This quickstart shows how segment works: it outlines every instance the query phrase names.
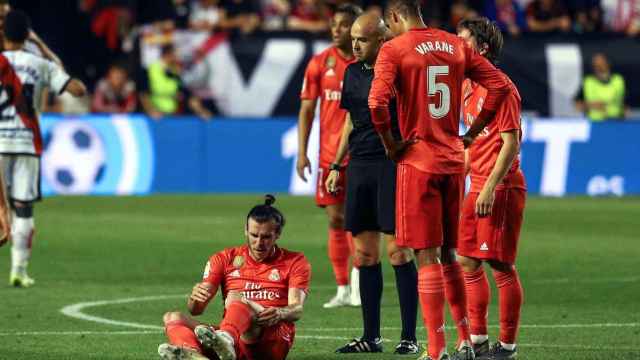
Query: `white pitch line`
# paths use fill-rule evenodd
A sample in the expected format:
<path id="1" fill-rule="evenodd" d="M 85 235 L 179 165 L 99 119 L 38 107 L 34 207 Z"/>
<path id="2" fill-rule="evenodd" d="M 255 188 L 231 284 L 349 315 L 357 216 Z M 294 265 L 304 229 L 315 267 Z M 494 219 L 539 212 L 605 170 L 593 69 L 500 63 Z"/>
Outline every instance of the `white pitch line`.
<path id="1" fill-rule="evenodd" d="M 157 335 L 162 334 L 162 331 L 154 331 L 27 331 L 8 333 L 10 332 L 0 332 L 0 337 L 8 337 L 15 336 L 19 337 L 26 336 L 69 336 L 92 335 L 106 336 L 119 335 Z M 537 348 L 548 348 L 567 349 L 605 351 L 628 351 L 639 352 L 640 349 L 631 347 L 592 346 L 588 346 L 576 344 L 533 344 L 523 343 L 518 346 L 526 348 L 532 347 Z M 308 340 L 349 340 L 349 337 L 327 336 L 296 335 L 295 339 Z M 387 343 L 392 343 L 396 340 L 386 339 L 382 340 Z"/>
<path id="2" fill-rule="evenodd" d="M 164 330 L 162 326 L 114 320 L 87 314 L 83 312 L 84 309 L 93 307 L 117 304 L 121 304 L 146 301 L 153 301 L 186 297 L 185 294 L 165 295 L 125 298 L 121 299 L 77 303 L 66 306 L 60 310 L 61 313 L 70 317 L 103 324 L 133 328 L 153 330 Z M 606 323 L 584 324 L 522 324 L 519 328 L 526 329 L 557 329 L 580 328 L 613 328 L 640 327 L 640 323 L 635 322 L 633 323 Z M 319 332 L 344 331 L 351 331 L 355 332 L 362 331 L 362 327 L 326 328 L 309 328 L 299 327 L 300 331 Z M 382 327 L 381 330 L 400 330 L 400 327 Z M 488 325 L 492 328 L 498 328 L 498 325 Z M 418 330 L 423 329 L 420 326 Z M 455 327 L 447 327 L 452 329 Z"/>

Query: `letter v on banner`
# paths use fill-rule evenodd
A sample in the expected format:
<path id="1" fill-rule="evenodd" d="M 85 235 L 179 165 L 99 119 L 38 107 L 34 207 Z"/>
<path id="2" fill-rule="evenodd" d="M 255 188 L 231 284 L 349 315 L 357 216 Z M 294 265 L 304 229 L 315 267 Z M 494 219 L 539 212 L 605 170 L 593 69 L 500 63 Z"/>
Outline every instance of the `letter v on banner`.
<path id="1" fill-rule="evenodd" d="M 208 53 L 203 61 L 207 64 L 208 88 L 213 89 L 218 107 L 228 116 L 254 116 L 259 117 L 270 116 L 304 56 L 305 46 L 303 40 L 291 39 L 273 39 L 267 41 L 265 48 L 248 82 L 245 83 L 230 46 L 228 42 L 223 43 Z"/>
<path id="2" fill-rule="evenodd" d="M 585 142 L 589 140 L 591 124 L 585 121 L 563 121 L 556 120 L 552 121 L 533 121 L 529 123 L 528 132 L 530 140 L 536 142 L 546 142 L 545 148 L 540 189 L 540 194 L 546 196 L 562 196 L 565 194 L 571 147 L 571 142 Z"/>

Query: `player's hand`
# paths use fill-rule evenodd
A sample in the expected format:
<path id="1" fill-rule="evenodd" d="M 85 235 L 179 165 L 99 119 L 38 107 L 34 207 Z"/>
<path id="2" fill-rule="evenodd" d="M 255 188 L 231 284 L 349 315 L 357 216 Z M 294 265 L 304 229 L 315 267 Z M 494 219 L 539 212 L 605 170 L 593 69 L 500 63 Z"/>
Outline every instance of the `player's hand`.
<path id="1" fill-rule="evenodd" d="M 190 296 L 190 300 L 203 303 L 209 301 L 212 295 L 210 289 L 211 291 L 211 285 L 207 283 L 197 283 L 193 288 Z"/>
<path id="2" fill-rule="evenodd" d="M 298 176 L 305 182 L 307 182 L 306 174 L 304 169 L 308 169 L 309 173 L 311 172 L 311 164 L 309 158 L 305 155 L 301 156 L 298 156 L 297 162 L 296 164 L 296 168 Z"/>
<path id="3" fill-rule="evenodd" d="M 495 192 L 485 189 L 483 189 L 480 193 L 476 201 L 476 214 L 480 217 L 485 217 L 490 215 L 492 210 L 493 205 L 495 200 Z"/>
<path id="4" fill-rule="evenodd" d="M 329 174 L 325 183 L 326 190 L 330 193 L 335 195 L 336 194 L 341 190 L 338 186 L 338 182 L 340 177 L 340 172 L 337 170 L 330 170 Z"/>
<path id="5" fill-rule="evenodd" d="M 418 139 L 412 138 L 407 140 L 397 141 L 391 148 L 387 149 L 387 154 L 390 159 L 395 162 L 399 162 L 402 157 L 407 150 L 416 143 Z"/>
<path id="6" fill-rule="evenodd" d="M 283 319 L 282 309 L 275 307 L 268 307 L 263 311 L 257 314 L 256 322 L 258 326 L 266 327 L 275 325 Z"/>

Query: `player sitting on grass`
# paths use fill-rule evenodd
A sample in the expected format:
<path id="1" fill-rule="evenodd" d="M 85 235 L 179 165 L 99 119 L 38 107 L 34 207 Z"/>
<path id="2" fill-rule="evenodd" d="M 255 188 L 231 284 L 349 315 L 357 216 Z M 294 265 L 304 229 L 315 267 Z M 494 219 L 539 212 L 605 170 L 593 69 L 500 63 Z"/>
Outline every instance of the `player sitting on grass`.
<path id="1" fill-rule="evenodd" d="M 211 256 L 204 271 L 203 281 L 195 285 L 188 301 L 190 314 L 196 316 L 201 314 L 221 286 L 226 308 L 219 326 L 204 324 L 181 312 L 167 312 L 163 318 L 169 342 L 159 346 L 158 351 L 162 359 L 219 359 L 224 360 L 247 359 L 285 359 L 293 343 L 295 334 L 294 322 L 302 318 L 303 306 L 310 281 L 310 265 L 303 254 L 279 248 L 276 244 L 286 220 L 281 212 L 271 205 L 276 201 L 273 196 L 267 195 L 264 204 L 255 206 L 248 214 L 245 229 L 246 245 L 226 249 Z"/>

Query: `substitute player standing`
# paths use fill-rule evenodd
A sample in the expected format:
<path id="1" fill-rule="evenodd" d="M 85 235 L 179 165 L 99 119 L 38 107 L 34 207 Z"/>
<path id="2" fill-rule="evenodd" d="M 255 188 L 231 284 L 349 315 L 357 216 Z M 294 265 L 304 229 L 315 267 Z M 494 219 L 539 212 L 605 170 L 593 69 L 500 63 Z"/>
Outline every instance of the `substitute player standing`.
<path id="1" fill-rule="evenodd" d="M 331 164 L 335 157 L 346 116 L 346 111 L 340 108 L 340 102 L 344 73 L 346 66 L 355 61 L 352 51 L 350 33 L 351 25 L 362 12 L 360 8 L 351 4 L 344 4 L 338 7 L 331 20 L 332 46 L 311 59 L 307 67 L 300 97 L 301 101 L 298 128 L 298 150 L 297 171 L 300 178 L 306 181 L 305 169 L 310 170 L 310 162 L 307 155 L 308 141 L 314 117 L 318 98 L 320 98 L 320 159 L 317 179 L 316 204 L 325 208 L 329 221 L 328 248 L 329 258 L 332 264 L 337 286 L 337 294 L 324 305 L 325 309 L 349 305 L 360 305 L 360 298 L 358 288 L 358 269 L 354 267 L 351 275 L 351 288 L 349 284 L 349 267 L 350 245 L 349 235 L 344 229 L 344 192 L 332 194 L 325 191 L 324 184 L 331 168 L 342 171 L 344 164 Z M 344 178 L 338 187 L 344 188 Z"/>
<path id="2" fill-rule="evenodd" d="M 380 261 L 380 237 L 382 232 L 386 241 L 389 260 L 394 268 L 402 322 L 401 340 L 394 352 L 398 354 L 416 354 L 419 350 L 415 334 L 417 310 L 417 273 L 410 249 L 397 247 L 395 240 L 395 207 L 396 165 L 386 157 L 384 148 L 373 126 L 368 105 L 368 97 L 374 70 L 373 66 L 378 52 L 385 39 L 387 29 L 382 19 L 377 15 L 367 13 L 359 17 L 352 26 L 351 35 L 354 54 L 358 62 L 349 65 L 346 70 L 340 106 L 349 112 L 334 163 L 341 164 L 347 153 L 347 142 L 350 156 L 346 179 L 345 228 L 353 234 L 356 260 L 359 264 L 360 278 L 360 291 L 364 332 L 362 337 L 354 340 L 336 351 L 340 353 L 383 352 L 380 331 L 381 298 L 383 289 L 382 267 Z M 336 188 L 341 176 L 341 171 L 331 170 L 326 182 L 327 192 L 334 193 L 345 190 Z M 397 120 L 393 115 L 393 132 L 396 139 L 400 138 Z"/>
<path id="3" fill-rule="evenodd" d="M 179 312 L 167 312 L 163 318 L 169 343 L 160 345 L 158 351 L 161 357 L 168 360 L 192 359 L 251 360 L 281 360 L 286 358 L 295 338 L 295 322 L 302 317 L 304 304 L 310 281 L 310 265 L 303 254 L 286 250 L 275 245 L 285 224 L 285 218 L 279 210 L 271 205 L 276 201 L 273 196 L 267 194 L 264 204 L 253 207 L 247 216 L 245 229 L 246 245 L 226 249 L 211 256 L 205 268 L 202 282 L 196 284 L 188 301 L 188 307 L 191 315 L 201 315 L 220 287 L 225 301 L 225 310 L 220 325 L 212 327 Z M 215 354 L 208 354 L 211 349 Z"/>
<path id="4" fill-rule="evenodd" d="M 478 124 L 483 124 L 494 115 L 497 105 L 511 91 L 506 77 L 456 35 L 425 27 L 418 0 L 389 0 L 385 18 L 393 34 L 402 34 L 384 44 L 378 56 L 369 101 L 373 121 L 390 158 L 398 162 L 396 205 L 396 233 L 398 245 L 414 248 L 419 266 L 418 289 L 428 340 L 428 350 L 421 359 L 448 359 L 444 329 L 444 312 L 445 292 L 451 306 L 452 315 L 457 325 L 460 339 L 454 359 L 474 359 L 467 320 L 464 280 L 460 266 L 455 263 L 444 269 L 439 255 L 457 247 L 458 225 L 464 187 L 464 157 L 463 144 L 459 137 L 460 98 L 464 77 L 470 77 L 489 89 L 484 108 L 480 114 Z M 392 136 L 388 105 L 393 95 L 397 96 L 399 125 L 404 141 L 397 142 Z M 471 127 L 473 136 L 478 127 Z"/>
<path id="5" fill-rule="evenodd" d="M 517 271 L 514 265 L 526 198 L 526 187 L 518 156 L 521 134 L 521 98 L 512 82 L 513 90 L 500 105 L 494 120 L 476 139 L 468 149 L 468 160 L 470 164 L 471 188 L 464 202 L 460 228 L 459 253 L 465 276 L 472 341 L 479 359 L 512 359 L 517 357 L 516 342 L 523 296 L 522 288 Z M 499 56 L 504 42 L 499 27 L 486 18 L 461 21 L 458 27 L 458 35 L 479 52 L 494 63 Z M 498 290 L 500 326 L 499 341 L 489 349 L 487 322 L 490 288 L 482 264 L 483 260 L 491 265 Z M 480 111 L 487 93 L 483 87 L 467 79 L 463 93 L 465 125 L 470 126 Z"/>
<path id="6" fill-rule="evenodd" d="M 12 223 L 12 265 L 10 282 L 13 286 L 26 287 L 33 285 L 34 281 L 27 273 L 27 267 L 31 254 L 31 247 L 34 235 L 33 202 L 40 200 L 40 157 L 42 150 L 42 141 L 38 121 L 38 115 L 42 101 L 42 91 L 46 87 L 59 94 L 65 91 L 77 97 L 82 96 L 86 93 L 86 88 L 79 80 L 73 79 L 57 64 L 22 50 L 29 35 L 30 21 L 25 13 L 13 9 L 6 16 L 4 23 L 4 55 L 15 70 L 21 84 L 4 85 L 1 95 L 3 99 L 11 99 L 18 95 L 24 100 L 21 107 L 4 101 L 0 106 L 0 145 L 0 165 L 4 173 L 10 205 L 14 211 Z"/>

